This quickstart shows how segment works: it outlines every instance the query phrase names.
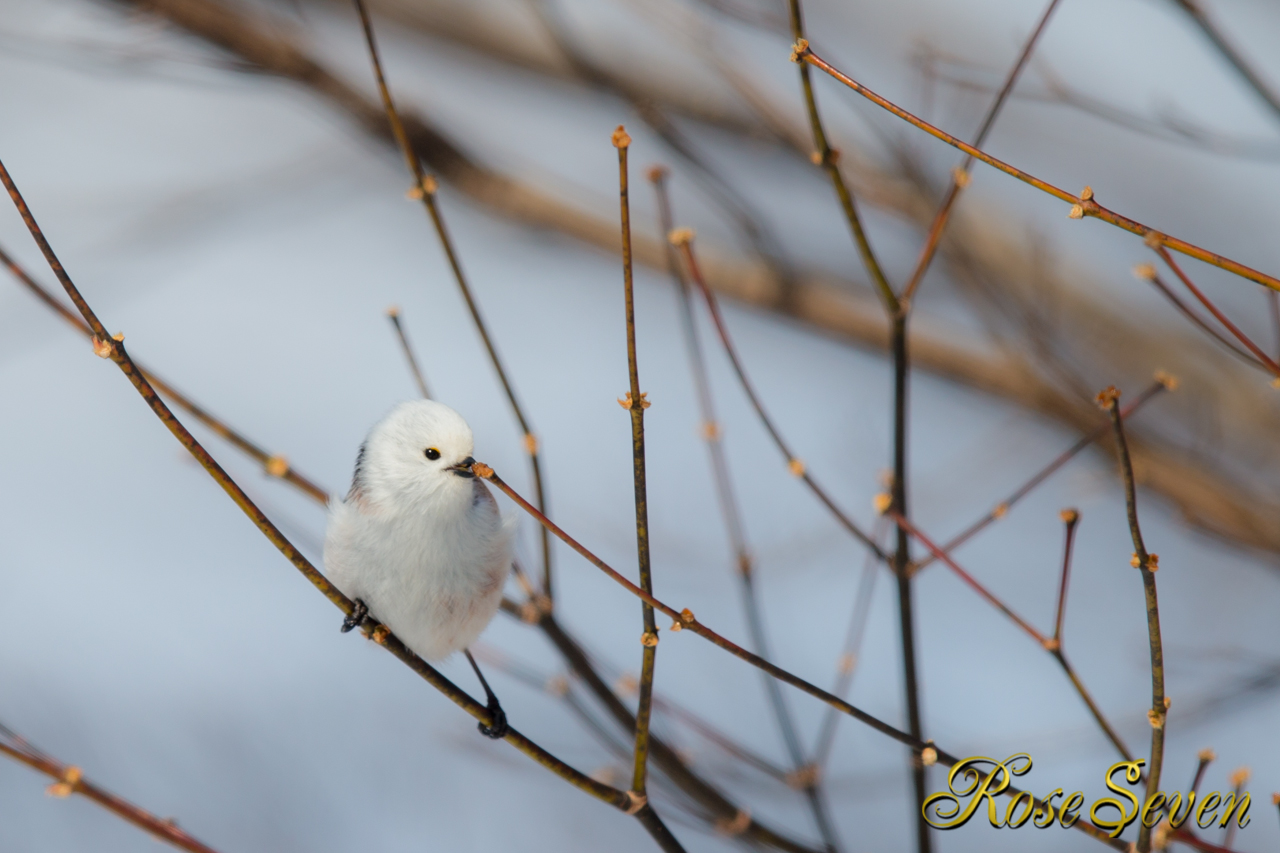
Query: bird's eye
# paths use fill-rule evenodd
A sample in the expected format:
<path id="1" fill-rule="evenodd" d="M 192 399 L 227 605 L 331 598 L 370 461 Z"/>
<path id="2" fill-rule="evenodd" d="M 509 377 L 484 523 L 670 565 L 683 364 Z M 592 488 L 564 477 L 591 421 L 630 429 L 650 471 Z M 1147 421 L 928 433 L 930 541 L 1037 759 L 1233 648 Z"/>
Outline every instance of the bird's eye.
<path id="1" fill-rule="evenodd" d="M 432 460 L 438 460 L 441 455 L 438 449 L 432 447 L 425 449 L 424 453 L 427 459 Z"/>

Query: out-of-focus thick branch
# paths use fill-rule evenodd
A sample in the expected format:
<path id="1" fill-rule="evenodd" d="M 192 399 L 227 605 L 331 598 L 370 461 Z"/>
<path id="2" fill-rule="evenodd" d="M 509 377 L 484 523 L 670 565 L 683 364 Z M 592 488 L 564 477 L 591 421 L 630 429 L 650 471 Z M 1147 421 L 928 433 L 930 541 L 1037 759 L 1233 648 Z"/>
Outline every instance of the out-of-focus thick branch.
<path id="1" fill-rule="evenodd" d="M 1280 502 L 1232 478 L 1211 461 L 1189 456 L 1171 436 L 1130 434 L 1130 449 L 1138 480 L 1170 501 L 1191 524 L 1241 545 L 1280 552 Z M 159 15 L 270 73 L 295 80 L 326 99 L 373 135 L 392 143 L 391 132 L 376 102 L 330 72 L 298 44 L 259 18 L 213 0 L 115 0 Z M 1209 357 L 1183 338 L 1174 339 L 1116 318 L 1085 294 L 1059 292 L 1056 306 L 1061 338 L 1081 331 L 1080 344 L 1114 357 L 1117 340 L 1143 353 L 1143 363 L 1131 368 L 1145 375 L 1162 366 L 1182 374 L 1185 387 L 1202 387 L 1205 397 L 1196 406 L 1215 408 L 1234 428 L 1254 430 L 1243 444 L 1262 447 L 1276 417 L 1254 393 L 1202 366 Z M 960 342 L 964 337 L 936 332 L 920 317 L 911 331 L 914 366 L 1010 400 L 1079 430 L 1091 429 L 1098 416 L 1087 396 L 1074 393 L 1033 358 L 1009 348 L 998 354 Z M 494 212 L 539 227 L 551 228 L 614 252 L 621 248 L 614 222 L 566 203 L 544 191 L 483 166 L 418 115 L 406 111 L 404 121 L 415 150 L 446 182 Z M 709 286 L 727 296 L 790 316 L 880 353 L 887 350 L 889 326 L 873 300 L 851 294 L 848 284 L 814 273 L 801 273 L 789 297 L 764 265 L 708 253 L 701 259 Z M 1026 305 L 1035 277 L 1028 277 L 1027 253 L 1005 229 L 959 215 L 940 249 L 954 276 L 974 287 L 998 288 L 1003 308 Z M 847 150 L 841 161 L 868 202 L 910 222 L 927 225 L 934 203 L 911 181 L 885 176 Z M 633 244 L 634 260 L 660 270 L 665 267 L 665 248 L 658 237 L 636 233 Z M 1156 356 L 1171 363 L 1145 363 Z"/>

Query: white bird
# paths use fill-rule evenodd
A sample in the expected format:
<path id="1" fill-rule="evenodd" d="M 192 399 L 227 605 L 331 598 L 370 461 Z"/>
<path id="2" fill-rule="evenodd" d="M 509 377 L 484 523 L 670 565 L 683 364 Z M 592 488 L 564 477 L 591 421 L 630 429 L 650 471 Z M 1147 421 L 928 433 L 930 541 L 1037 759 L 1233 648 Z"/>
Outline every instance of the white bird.
<path id="1" fill-rule="evenodd" d="M 358 452 L 351 489 L 345 498 L 330 501 L 323 558 L 328 578 L 358 606 L 342 627 L 345 632 L 362 624 L 367 614 L 388 627 L 409 648 L 426 661 L 439 662 L 459 650 L 465 651 L 485 690 L 495 725 L 479 729 L 490 737 L 502 737 L 507 730 L 504 713 L 467 650 L 495 615 L 512 558 L 512 528 L 505 523 L 489 490 L 472 472 L 473 434 L 464 419 L 451 408 L 429 399 L 401 403 L 373 428 Z"/>

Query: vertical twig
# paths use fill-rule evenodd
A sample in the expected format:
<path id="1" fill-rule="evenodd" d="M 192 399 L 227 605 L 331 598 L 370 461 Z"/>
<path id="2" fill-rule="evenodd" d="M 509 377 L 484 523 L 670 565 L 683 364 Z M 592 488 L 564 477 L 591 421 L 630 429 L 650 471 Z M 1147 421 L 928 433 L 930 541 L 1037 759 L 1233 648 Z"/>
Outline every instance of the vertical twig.
<path id="1" fill-rule="evenodd" d="M 813 157 L 815 165 L 819 165 L 828 173 L 864 264 L 887 310 L 892 313 L 899 311 L 899 301 L 883 272 L 869 242 L 859 215 L 855 198 L 845 182 L 838 165 L 839 153 L 830 146 L 819 113 L 809 67 L 805 62 L 799 62 L 800 77 L 815 147 Z M 789 0 L 789 15 L 793 38 L 798 44 L 805 41 L 802 13 L 799 0 Z"/>
<path id="2" fill-rule="evenodd" d="M 538 442 L 523 412 L 469 286 L 446 228 L 436 199 L 437 181 L 425 173 L 419 159 L 412 146 L 385 79 L 370 17 L 363 0 L 353 0 L 360 18 L 380 95 L 395 138 L 414 180 L 410 195 L 421 200 L 430 217 L 455 279 L 522 432 L 524 449 L 530 459 L 536 504 L 541 510 L 546 511 L 546 501 L 538 451 Z M 549 608 L 552 604 L 552 569 L 550 536 L 542 528 L 540 538 L 543 563 L 543 591 L 545 598 L 539 604 Z"/>
<path id="3" fill-rule="evenodd" d="M 629 412 L 631 421 L 637 552 L 640 586 L 648 595 L 653 593 L 650 558 L 644 436 L 644 410 L 649 404 L 640 390 L 635 332 L 635 319 L 627 154 L 631 139 L 620 124 L 611 137 L 618 154 L 620 206 L 626 335 L 629 387 L 625 400 L 619 400 Z M 644 630 L 642 637 L 643 650 L 636 719 L 634 765 L 631 793 L 640 801 L 646 801 L 646 781 L 653 682 L 658 636 L 653 607 L 646 602 L 642 606 Z"/>
<path id="4" fill-rule="evenodd" d="M 386 313 L 393 326 L 412 374 L 423 398 L 430 399 L 430 394 L 423 374 L 420 368 L 400 319 L 400 309 L 396 306 L 391 306 Z"/>
<path id="5" fill-rule="evenodd" d="M 1251 774 L 1248 767 L 1241 767 L 1231 773 L 1230 780 L 1233 786 L 1233 795 L 1231 803 L 1237 803 Z M 1230 848 L 1238 826 L 1238 820 L 1228 823 L 1222 842 L 1223 847 Z"/>
<path id="6" fill-rule="evenodd" d="M 1152 676 L 1152 706 L 1147 715 L 1152 728 L 1151 749 L 1147 772 L 1146 798 L 1150 798 L 1158 789 L 1162 768 L 1165 732 L 1169 701 L 1165 694 L 1163 652 L 1159 618 L 1157 591 L 1154 574 L 1158 567 L 1158 558 L 1146 550 L 1140 528 L 1136 504 L 1136 486 L 1118 402 L 1121 393 L 1112 387 L 1098 394 L 1098 403 L 1107 409 L 1112 419 L 1124 483 L 1127 516 L 1134 549 L 1133 565 L 1141 571 L 1147 615 Z M 1143 824 L 1139 829 L 1137 853 L 1149 853 L 1151 828 Z"/>
<path id="7" fill-rule="evenodd" d="M 891 565 L 897 584 L 899 607 L 899 621 L 906 710 L 910 735 L 916 740 L 924 740 L 920 709 L 920 697 L 915 641 L 910 545 L 906 520 L 908 516 L 907 491 L 907 420 L 909 365 L 907 331 L 908 315 L 900 310 L 892 313 L 890 338 L 894 381 L 892 422 L 893 426 L 893 462 L 891 490 L 891 507 L 896 517 L 896 542 Z M 917 853 L 929 853 L 931 846 L 930 828 L 923 811 L 927 784 L 926 768 L 919 753 L 912 751 L 910 758 L 915 799 Z"/>
<path id="8" fill-rule="evenodd" d="M 1079 511 L 1073 508 L 1062 510 L 1060 516 L 1065 526 L 1065 538 L 1063 564 L 1056 608 L 1055 625 L 1052 641 L 1055 648 L 1060 648 L 1062 641 L 1062 633 L 1075 534 L 1079 520 Z"/>
<path id="9" fill-rule="evenodd" d="M 701 432 L 708 450 L 717 497 L 735 561 L 745 613 L 754 651 L 766 659 L 772 658 L 762 611 L 754 581 L 753 564 L 721 439 L 722 431 L 716 414 L 692 303 L 690 288 L 674 246 L 667 241 L 668 263 L 680 297 L 682 325 L 702 423 Z M 819 832 L 829 850 L 838 851 L 840 846 L 834 825 L 829 818 L 821 789 L 817 762 L 808 763 L 793 718 L 777 681 L 762 673 L 763 685 L 792 764 L 792 778 L 798 782 L 808 801 Z M 674 231 L 674 218 L 665 182 L 667 171 L 660 166 L 648 171 L 658 199 L 659 222 L 662 233 L 669 234 Z"/>
<path id="10" fill-rule="evenodd" d="M 901 300 L 908 307 L 935 254 L 952 209 L 961 191 L 971 181 L 970 170 L 976 158 L 967 154 L 961 165 L 953 171 L 948 191 L 938 209 L 915 267 L 902 293 Z M 1008 73 L 1002 87 L 987 112 L 972 144 L 976 147 L 981 147 L 1031 55 L 1041 35 L 1060 0 L 1050 0 L 1014 64 Z"/>

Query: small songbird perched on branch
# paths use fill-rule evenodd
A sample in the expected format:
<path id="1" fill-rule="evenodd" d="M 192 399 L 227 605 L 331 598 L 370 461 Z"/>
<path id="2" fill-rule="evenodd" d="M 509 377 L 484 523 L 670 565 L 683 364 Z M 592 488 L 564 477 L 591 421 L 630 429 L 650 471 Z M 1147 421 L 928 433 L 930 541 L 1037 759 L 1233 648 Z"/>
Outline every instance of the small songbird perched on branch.
<path id="1" fill-rule="evenodd" d="M 372 429 L 358 453 L 351 489 L 344 499 L 330 501 L 323 559 L 329 579 L 357 605 L 342 627 L 345 632 L 362 625 L 367 615 L 385 625 L 418 656 L 433 663 L 463 649 L 486 691 L 493 726 L 479 725 L 486 737 L 502 738 L 507 732 L 505 715 L 468 650 L 497 611 L 512 557 L 512 535 L 486 485 L 472 473 L 473 434 L 464 419 L 449 407 L 429 399 L 401 403 Z"/>

